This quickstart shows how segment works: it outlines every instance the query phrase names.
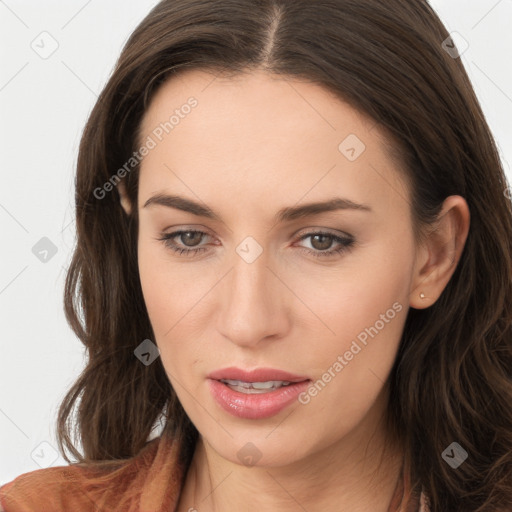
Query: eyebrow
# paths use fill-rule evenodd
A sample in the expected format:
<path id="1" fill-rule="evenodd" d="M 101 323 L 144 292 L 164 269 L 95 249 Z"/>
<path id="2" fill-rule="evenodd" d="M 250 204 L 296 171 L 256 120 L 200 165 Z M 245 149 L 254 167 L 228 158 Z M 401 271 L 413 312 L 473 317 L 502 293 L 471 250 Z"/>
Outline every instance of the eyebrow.
<path id="1" fill-rule="evenodd" d="M 277 222 L 287 222 L 314 215 L 337 210 L 358 210 L 372 212 L 371 206 L 357 203 L 345 198 L 336 197 L 322 202 L 314 202 L 292 207 L 286 207 L 278 211 L 274 220 Z M 143 208 L 157 205 L 181 210 L 192 214 L 198 216 L 223 222 L 221 218 L 213 211 L 208 207 L 186 198 L 174 195 L 158 194 L 151 197 L 144 203 Z"/>

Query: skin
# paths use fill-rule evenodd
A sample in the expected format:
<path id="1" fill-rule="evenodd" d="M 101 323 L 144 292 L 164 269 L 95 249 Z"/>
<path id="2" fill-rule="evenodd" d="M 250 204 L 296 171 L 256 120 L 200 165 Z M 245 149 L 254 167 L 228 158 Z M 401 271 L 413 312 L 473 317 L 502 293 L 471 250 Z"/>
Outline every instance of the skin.
<path id="1" fill-rule="evenodd" d="M 437 300 L 456 269 L 469 229 L 469 209 L 462 196 L 447 197 L 437 225 L 422 245 L 414 243 L 409 194 L 379 128 L 369 119 L 316 84 L 281 78 L 260 71 L 229 78 L 191 70 L 165 83 L 153 99 L 142 121 L 142 141 L 192 95 L 199 103 L 142 161 L 137 206 L 140 218 L 138 243 L 139 269 L 144 298 L 164 368 L 186 412 L 199 431 L 200 437 L 179 503 L 179 512 L 194 508 L 200 512 L 230 510 L 386 512 L 398 479 L 403 455 L 401 444 L 387 435 L 382 423 L 388 400 L 388 378 L 396 355 L 408 309 L 429 307 Z M 305 405 L 295 402 L 272 418 L 253 420 L 235 418 L 220 408 L 210 394 L 206 379 L 208 372 L 232 365 L 247 369 L 273 367 L 318 380 L 365 328 L 372 326 L 396 303 L 403 307 L 327 385 Z M 330 199 L 337 196 L 370 206 L 372 211 L 340 210 L 275 224 L 273 217 L 281 208 Z M 179 195 L 208 206 L 223 220 L 214 220 L 160 205 L 143 206 L 156 193 Z M 207 250 L 191 256 L 176 254 L 157 238 L 182 228 L 206 232 L 202 238 L 174 237 L 174 242 L 182 248 L 203 247 Z M 334 239 L 318 240 L 314 236 L 319 230 L 356 239 L 353 247 L 323 259 L 312 254 L 340 247 Z M 337 148 L 349 134 L 355 134 L 367 148 L 352 162 Z M 235 250 L 250 235 L 264 251 L 250 264 Z M 242 464 L 236 453 L 250 441 L 262 455 L 253 467 Z M 120 184 L 122 205 L 128 215 L 133 211 Z"/>

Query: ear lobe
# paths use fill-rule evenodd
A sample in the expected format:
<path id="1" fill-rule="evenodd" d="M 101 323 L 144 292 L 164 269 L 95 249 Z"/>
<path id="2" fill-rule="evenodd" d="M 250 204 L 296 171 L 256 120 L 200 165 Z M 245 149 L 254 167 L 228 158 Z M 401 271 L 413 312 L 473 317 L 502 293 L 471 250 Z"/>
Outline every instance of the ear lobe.
<path id="1" fill-rule="evenodd" d="M 118 189 L 120 197 L 120 202 L 122 207 L 127 215 L 130 215 L 132 210 L 131 204 L 128 198 L 124 181 L 121 181 L 118 185 Z"/>
<path id="2" fill-rule="evenodd" d="M 454 273 L 463 251 L 469 230 L 470 214 L 468 206 L 464 198 L 460 196 L 450 196 L 445 200 L 434 229 L 429 232 L 425 244 L 418 253 L 418 261 L 421 260 L 415 273 L 411 289 L 410 300 L 411 307 L 418 309 L 423 309 L 432 305 L 440 296 Z"/>

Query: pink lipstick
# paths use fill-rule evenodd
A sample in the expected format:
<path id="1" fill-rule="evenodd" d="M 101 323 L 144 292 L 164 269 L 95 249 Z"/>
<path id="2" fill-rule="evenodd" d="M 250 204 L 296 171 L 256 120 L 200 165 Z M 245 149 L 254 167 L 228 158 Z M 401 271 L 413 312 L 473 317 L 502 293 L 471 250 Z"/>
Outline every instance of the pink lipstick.
<path id="1" fill-rule="evenodd" d="M 247 371 L 237 368 L 231 367 L 212 372 L 208 376 L 208 381 L 211 393 L 216 401 L 222 409 L 239 418 L 252 419 L 262 419 L 272 417 L 293 403 L 301 392 L 308 388 L 310 380 L 308 377 L 296 375 L 280 370 L 268 368 L 264 368 Z"/>

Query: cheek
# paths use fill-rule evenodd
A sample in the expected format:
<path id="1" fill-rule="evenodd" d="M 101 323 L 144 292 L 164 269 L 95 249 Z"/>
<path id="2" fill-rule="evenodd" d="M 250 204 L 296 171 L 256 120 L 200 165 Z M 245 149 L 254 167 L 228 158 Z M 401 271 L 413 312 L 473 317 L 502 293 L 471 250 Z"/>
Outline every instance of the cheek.
<path id="1" fill-rule="evenodd" d="M 312 355 L 318 379 L 310 396 L 311 411 L 321 425 L 327 412 L 334 422 L 349 428 L 354 419 L 363 417 L 384 387 L 396 357 L 408 310 L 408 293 L 412 264 L 411 253 L 402 246 L 376 244 L 371 248 L 366 249 L 363 256 L 353 263 L 347 260 L 347 266 L 337 279 L 321 285 L 325 295 L 318 295 L 316 307 L 324 321 L 335 334 L 324 329 L 323 343 L 318 344 Z M 309 398 L 304 396 L 304 403 Z"/>
<path id="2" fill-rule="evenodd" d="M 325 341 L 332 340 L 334 346 L 337 339 L 345 343 L 375 324 L 382 328 L 381 315 L 385 315 L 386 328 L 380 331 L 392 331 L 388 327 L 395 323 L 395 312 L 407 309 L 413 261 L 411 251 L 407 249 L 407 243 L 402 240 L 402 245 L 380 241 L 367 246 L 340 260 L 339 268 L 327 272 L 324 268 L 314 274 L 304 273 L 294 276 L 290 274 L 287 278 L 297 284 L 295 289 L 304 300 L 311 311 L 315 314 L 316 330 Z M 308 327 L 313 331 L 313 324 Z"/>
<path id="3" fill-rule="evenodd" d="M 147 310 L 156 336 L 161 338 L 167 333 L 185 312 L 188 297 L 194 294 L 194 286 L 197 281 L 190 274 L 190 270 L 194 267 L 174 262 L 169 252 L 164 248 L 163 242 L 152 239 L 151 234 L 147 233 L 142 228 L 138 246 L 138 262 L 141 285 Z"/>
<path id="4" fill-rule="evenodd" d="M 159 259 L 157 252 L 151 247 L 152 243 L 143 240 L 139 243 L 138 258 L 139 270 L 141 285 L 145 303 L 154 332 L 158 339 L 161 335 L 163 330 L 169 329 L 172 325 L 173 318 L 171 297 L 173 292 L 174 284 L 170 282 L 170 277 L 165 261 Z"/>
<path id="5" fill-rule="evenodd" d="M 179 362 L 186 359 L 187 364 L 199 358 L 202 352 L 201 347 L 193 340 L 202 338 L 199 334 L 199 329 L 205 324 L 199 318 L 201 307 L 208 303 L 208 291 L 212 289 L 218 279 L 207 272 L 207 267 L 192 263 L 177 262 L 174 257 L 161 247 L 162 243 L 151 239 L 149 235 L 139 237 L 138 255 L 139 273 L 144 300 L 156 340 L 153 340 L 160 349 L 162 361 L 166 370 L 171 373 L 179 366 Z"/>

